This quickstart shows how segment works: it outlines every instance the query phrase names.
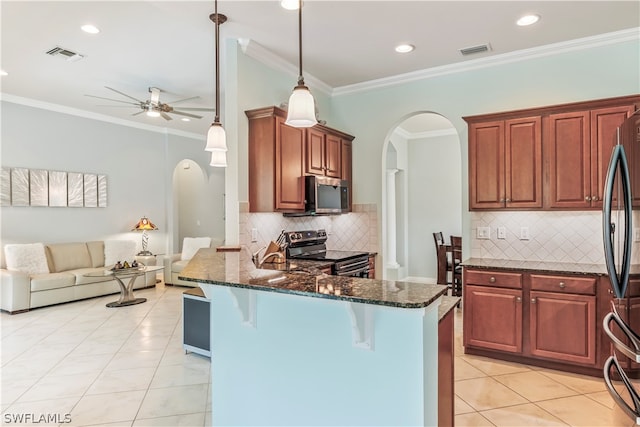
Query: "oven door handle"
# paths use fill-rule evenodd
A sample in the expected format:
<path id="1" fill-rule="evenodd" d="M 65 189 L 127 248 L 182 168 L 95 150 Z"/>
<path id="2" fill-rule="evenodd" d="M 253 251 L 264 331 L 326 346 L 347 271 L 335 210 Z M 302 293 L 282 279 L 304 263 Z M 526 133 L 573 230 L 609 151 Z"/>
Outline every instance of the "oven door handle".
<path id="1" fill-rule="evenodd" d="M 356 268 L 368 267 L 369 263 L 368 258 L 367 259 L 361 260 L 357 260 L 353 262 L 349 263 L 337 263 L 335 264 L 336 268 L 336 270 L 340 271 L 345 270 Z"/>
<path id="2" fill-rule="evenodd" d="M 369 269 L 368 264 L 367 266 L 352 270 L 344 270 L 336 271 L 336 275 L 339 276 L 351 276 L 358 275 L 356 274 L 367 272 L 368 274 Z"/>

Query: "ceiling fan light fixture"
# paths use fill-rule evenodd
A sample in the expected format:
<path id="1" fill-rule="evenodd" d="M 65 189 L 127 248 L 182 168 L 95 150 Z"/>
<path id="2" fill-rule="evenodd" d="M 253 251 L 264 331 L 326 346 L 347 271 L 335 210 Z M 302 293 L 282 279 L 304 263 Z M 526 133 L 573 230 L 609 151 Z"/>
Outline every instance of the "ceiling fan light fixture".
<path id="1" fill-rule="evenodd" d="M 287 117 L 285 124 L 294 127 L 311 127 L 317 124 L 315 109 L 315 101 L 308 87 L 304 84 L 302 60 L 302 3 L 298 9 L 298 24 L 299 60 L 299 75 L 297 84 L 294 88 L 292 93 L 289 99 Z"/>
<path id="2" fill-rule="evenodd" d="M 211 152 L 211 157 L 210 166 L 217 167 L 227 167 L 226 152 L 224 151 L 215 151 Z"/>
<path id="3" fill-rule="evenodd" d="M 154 117 L 152 118 L 158 117 L 161 115 L 160 112 L 154 110 L 152 105 L 149 105 L 147 109 L 146 114 L 149 117 Z"/>
<path id="4" fill-rule="evenodd" d="M 226 152 L 228 148 L 226 142 L 226 133 L 221 123 L 217 122 L 213 122 L 210 127 L 207 134 L 207 143 L 204 151 L 217 152 Z"/>

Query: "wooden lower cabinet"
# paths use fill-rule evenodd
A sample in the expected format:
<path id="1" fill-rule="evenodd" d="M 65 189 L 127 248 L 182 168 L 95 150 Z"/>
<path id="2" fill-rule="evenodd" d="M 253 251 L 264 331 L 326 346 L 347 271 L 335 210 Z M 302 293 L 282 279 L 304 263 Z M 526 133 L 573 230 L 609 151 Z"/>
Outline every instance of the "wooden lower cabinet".
<path id="1" fill-rule="evenodd" d="M 463 341 L 466 353 L 479 355 L 602 377 L 604 361 L 610 352 L 602 327 L 602 320 L 609 308 L 609 299 L 606 290 L 609 286 L 606 276 L 550 274 L 537 271 L 514 272 L 500 269 L 490 270 L 475 270 L 465 266 L 463 296 Z M 513 277 L 521 276 L 521 288 Z"/>

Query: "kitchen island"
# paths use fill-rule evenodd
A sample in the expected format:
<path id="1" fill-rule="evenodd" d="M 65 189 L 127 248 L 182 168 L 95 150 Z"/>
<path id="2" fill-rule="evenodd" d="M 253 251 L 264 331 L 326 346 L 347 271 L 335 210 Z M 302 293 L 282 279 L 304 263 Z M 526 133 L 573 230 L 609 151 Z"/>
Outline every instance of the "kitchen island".
<path id="1" fill-rule="evenodd" d="M 220 425 L 438 425 L 438 309 L 446 286 L 334 276 L 296 271 L 295 264 L 286 271 L 256 269 L 246 248 L 238 253 L 217 253 L 212 249 L 200 249 L 181 274 L 181 280 L 197 282 L 211 301 L 212 405 L 212 424 Z"/>

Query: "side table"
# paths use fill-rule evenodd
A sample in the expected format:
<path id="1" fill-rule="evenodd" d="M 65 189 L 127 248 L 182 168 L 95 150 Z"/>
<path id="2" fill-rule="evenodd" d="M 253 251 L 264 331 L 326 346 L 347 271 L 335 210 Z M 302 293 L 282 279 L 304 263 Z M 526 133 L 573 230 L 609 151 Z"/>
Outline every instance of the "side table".
<path id="1" fill-rule="evenodd" d="M 103 270 L 96 272 L 85 273 L 85 276 L 90 277 L 98 277 L 113 276 L 119 285 L 120 289 L 120 297 L 118 301 L 112 302 L 106 304 L 107 307 L 119 307 L 133 305 L 142 303 L 146 301 L 146 298 L 136 298 L 133 293 L 133 286 L 138 276 L 143 275 L 147 272 L 157 271 L 162 269 L 164 267 L 158 266 L 152 266 L 148 267 L 142 267 L 113 270 Z M 124 284 L 123 279 L 129 279 L 126 285 Z"/>

